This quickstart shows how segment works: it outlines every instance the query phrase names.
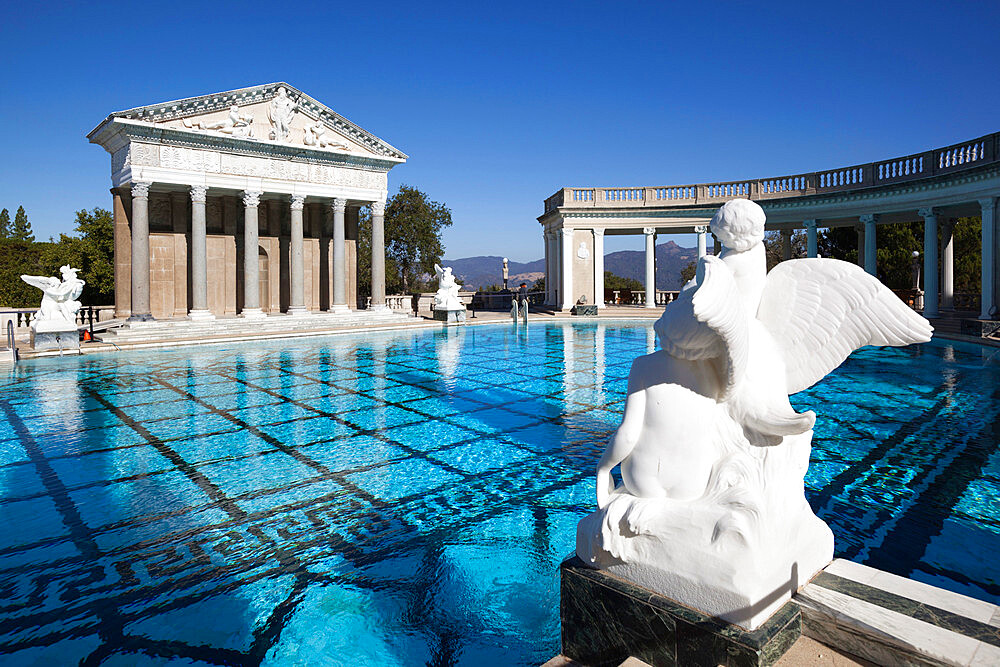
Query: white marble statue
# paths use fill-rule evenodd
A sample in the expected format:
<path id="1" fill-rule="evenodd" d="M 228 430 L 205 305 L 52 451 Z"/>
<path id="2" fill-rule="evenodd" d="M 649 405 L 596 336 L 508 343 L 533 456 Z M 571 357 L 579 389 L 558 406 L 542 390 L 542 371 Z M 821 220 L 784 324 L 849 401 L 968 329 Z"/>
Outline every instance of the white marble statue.
<path id="1" fill-rule="evenodd" d="M 348 146 L 341 142 L 337 142 L 332 140 L 326 136 L 327 128 L 324 122 L 318 119 L 315 123 L 305 126 L 303 143 L 307 146 L 317 146 L 323 148 L 333 148 L 345 151 L 349 150 Z"/>
<path id="2" fill-rule="evenodd" d="M 43 293 L 41 304 L 32 322 L 32 327 L 36 332 L 69 331 L 76 330 L 76 316 L 82 304 L 78 301 L 86 282 L 77 277 L 78 270 L 66 265 L 61 267 L 62 280 L 56 277 L 22 275 L 21 279 L 28 284 L 41 289 Z"/>
<path id="3" fill-rule="evenodd" d="M 187 128 L 199 130 L 209 130 L 231 135 L 242 138 L 253 138 L 253 114 L 241 114 L 238 105 L 232 105 L 226 118 L 220 121 L 209 122 L 205 121 L 192 122 L 188 119 L 182 119 L 183 125 Z"/>
<path id="4" fill-rule="evenodd" d="M 578 525 L 577 552 L 581 559 L 694 608 L 749 629 L 757 628 L 799 588 L 833 559 L 833 536 L 828 526 L 813 513 L 804 496 L 803 479 L 808 467 L 814 412 L 795 413 L 787 397 L 816 383 L 863 345 L 906 345 L 929 340 L 933 328 L 882 284 L 853 263 L 817 258 L 784 261 L 767 274 L 763 240 L 765 216 L 758 204 L 740 198 L 723 205 L 712 220 L 710 228 L 723 245 L 722 255 L 700 257 L 695 275 L 654 325 L 663 349 L 636 359 L 630 372 L 624 416 L 597 468 L 597 509 Z M 611 471 L 620 465 L 621 483 L 616 486 Z"/>
<path id="5" fill-rule="evenodd" d="M 270 139 L 283 142 L 288 140 L 290 132 L 290 127 L 293 115 L 295 111 L 296 105 L 288 96 L 284 87 L 279 87 L 276 95 L 271 101 L 268 107 L 268 116 L 272 129 L 269 135 Z"/>
<path id="6" fill-rule="evenodd" d="M 439 310 L 448 311 L 464 311 L 465 307 L 460 298 L 459 293 L 461 285 L 456 282 L 450 267 L 443 268 L 435 264 L 435 272 L 438 280 L 439 286 L 434 298 L 434 305 L 435 311 Z"/>

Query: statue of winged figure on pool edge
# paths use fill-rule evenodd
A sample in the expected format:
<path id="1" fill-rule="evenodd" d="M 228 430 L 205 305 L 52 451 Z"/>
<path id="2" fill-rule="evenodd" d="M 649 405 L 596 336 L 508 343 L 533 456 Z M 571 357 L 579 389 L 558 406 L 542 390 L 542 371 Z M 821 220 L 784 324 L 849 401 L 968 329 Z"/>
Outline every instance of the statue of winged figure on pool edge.
<path id="1" fill-rule="evenodd" d="M 724 204 L 711 220 L 711 230 L 724 246 L 721 255 L 700 258 L 695 275 L 654 325 L 662 350 L 636 359 L 631 368 L 623 420 L 604 452 L 597 469 L 598 510 L 579 522 L 576 552 L 583 560 L 697 609 L 751 629 L 758 626 L 833 558 L 833 533 L 812 511 L 805 499 L 803 481 L 808 464 L 815 413 L 796 413 L 787 397 L 816 383 L 863 345 L 899 346 L 929 341 L 933 328 L 876 279 L 852 263 L 816 258 L 784 261 L 767 274 L 763 242 L 765 213 L 756 203 L 741 198 Z M 611 473 L 619 465 L 622 482 L 616 487 Z"/>

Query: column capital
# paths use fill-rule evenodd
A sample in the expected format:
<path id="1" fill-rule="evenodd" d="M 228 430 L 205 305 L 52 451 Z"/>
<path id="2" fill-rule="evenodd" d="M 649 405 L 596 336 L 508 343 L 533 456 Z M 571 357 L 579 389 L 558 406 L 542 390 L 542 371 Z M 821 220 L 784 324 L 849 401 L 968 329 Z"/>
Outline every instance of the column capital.
<path id="1" fill-rule="evenodd" d="M 880 216 L 877 214 L 864 214 L 859 216 L 859 222 L 866 224 L 872 223 L 873 224 L 878 222 Z"/>
<path id="2" fill-rule="evenodd" d="M 148 194 L 152 183 L 147 181 L 133 181 L 131 184 L 131 196 L 135 199 L 148 199 Z"/>
<path id="3" fill-rule="evenodd" d="M 656 231 L 656 228 L 652 227 L 644 227 L 643 230 L 643 234 L 648 236 L 655 235 Z"/>
<path id="4" fill-rule="evenodd" d="M 934 207 L 926 207 L 918 209 L 918 215 L 924 218 L 937 217 L 938 213 L 938 209 Z"/>
<path id="5" fill-rule="evenodd" d="M 804 220 L 804 226 L 808 229 L 815 230 L 817 226 L 817 220 L 815 219 Z"/>
<path id="6" fill-rule="evenodd" d="M 305 202 L 305 195 L 292 195 L 291 198 L 291 205 L 290 203 L 291 210 L 295 210 L 299 211 L 303 210 Z"/>
<path id="7" fill-rule="evenodd" d="M 605 232 L 605 230 L 603 229 L 599 229 L 595 228 L 591 230 L 593 233 L 594 237 L 604 236 Z"/>
<path id="8" fill-rule="evenodd" d="M 347 203 L 347 199 L 338 197 L 333 199 L 331 203 L 331 207 L 335 213 L 343 213 L 346 209 Z"/>
<path id="9" fill-rule="evenodd" d="M 695 225 L 694 228 L 695 233 L 702 234 L 707 233 L 708 231 L 708 226 L 706 225 Z"/>
<path id="10" fill-rule="evenodd" d="M 257 207 L 263 192 L 253 191 L 244 191 L 242 197 L 243 203 L 245 207 Z"/>
<path id="11" fill-rule="evenodd" d="M 991 208 L 995 205 L 997 198 L 995 197 L 987 197 L 978 200 L 980 207 L 985 210 Z"/>
<path id="12" fill-rule="evenodd" d="M 207 187 L 203 186 L 191 186 L 190 191 L 190 198 L 193 203 L 205 203 L 207 199 Z"/>
<path id="13" fill-rule="evenodd" d="M 384 215 L 385 201 L 383 200 L 375 200 L 370 203 L 371 210 L 373 215 Z"/>
<path id="14" fill-rule="evenodd" d="M 781 235 L 784 237 L 790 238 L 793 234 L 793 230 L 787 229 L 781 229 L 783 230 L 779 230 Z"/>
<path id="15" fill-rule="evenodd" d="M 564 237 L 572 237 L 575 231 L 573 228 L 569 228 L 563 227 L 557 231 Z"/>

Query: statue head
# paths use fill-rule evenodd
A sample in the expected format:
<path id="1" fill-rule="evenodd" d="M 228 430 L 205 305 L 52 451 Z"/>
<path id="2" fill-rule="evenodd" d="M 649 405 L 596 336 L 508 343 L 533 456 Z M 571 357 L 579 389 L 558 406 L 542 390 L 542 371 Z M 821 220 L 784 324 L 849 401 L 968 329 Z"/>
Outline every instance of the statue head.
<path id="1" fill-rule="evenodd" d="M 79 270 L 71 267 L 70 265 L 63 265 L 60 269 L 63 281 L 69 281 L 78 279 L 77 274 Z"/>
<path id="2" fill-rule="evenodd" d="M 726 203 L 719 209 L 711 220 L 710 227 L 712 232 L 726 248 L 737 251 L 745 251 L 752 248 L 763 240 L 766 216 L 762 208 L 756 203 L 746 199 L 735 199 Z"/>

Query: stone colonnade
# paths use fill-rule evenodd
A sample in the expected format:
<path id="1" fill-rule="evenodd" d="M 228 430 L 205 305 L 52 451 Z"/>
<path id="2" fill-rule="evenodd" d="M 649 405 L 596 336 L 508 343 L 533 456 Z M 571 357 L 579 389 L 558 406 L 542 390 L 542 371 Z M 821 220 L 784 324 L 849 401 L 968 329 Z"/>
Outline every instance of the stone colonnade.
<path id="1" fill-rule="evenodd" d="M 283 205 L 289 210 L 288 261 L 288 315 L 303 316 L 310 313 L 305 297 L 304 212 L 308 204 L 323 206 L 327 213 L 318 224 L 320 240 L 320 295 L 327 294 L 320 308 L 336 313 L 351 312 L 347 289 L 349 265 L 347 254 L 345 214 L 349 203 L 346 198 L 332 194 L 328 199 L 276 193 L 265 199 L 271 233 L 280 236 L 274 225 Z M 115 226 L 116 315 L 129 317 L 131 321 L 153 320 L 151 281 L 157 272 L 151 265 L 150 227 L 150 192 L 154 182 L 133 180 L 129 190 L 113 190 Z M 190 282 L 189 297 L 178 299 L 189 306 L 187 316 L 193 320 L 206 320 L 215 318 L 209 304 L 208 230 L 206 208 L 210 190 L 203 186 L 188 186 L 190 226 L 174 224 L 174 231 L 188 232 L 187 268 Z M 260 253 L 268 254 L 259 237 L 259 213 L 264 192 L 247 190 L 239 193 L 243 207 L 242 292 L 235 297 L 243 318 L 261 318 L 267 316 L 260 304 L 261 276 Z M 372 310 L 385 310 L 384 201 L 355 202 L 370 206 L 372 213 Z M 327 267 L 332 275 L 332 299 L 324 274 Z M 333 247 L 332 264 L 325 261 L 329 240 Z M 128 247 L 130 251 L 126 261 L 119 250 Z M 123 193 L 131 198 L 131 212 L 123 197 Z M 356 233 L 358 210 L 354 208 L 354 222 Z M 229 230 L 232 236 L 238 236 L 236 230 Z M 228 197 L 223 205 L 228 209 Z M 330 225 L 323 218 L 332 219 Z M 174 188 L 178 185 L 162 184 Z M 182 193 L 172 192 L 172 197 Z"/>
<path id="2" fill-rule="evenodd" d="M 604 304 L 604 235 L 612 229 L 619 234 L 643 234 L 645 238 L 645 306 L 655 308 L 655 238 L 664 228 L 648 227 L 627 229 L 611 224 L 605 227 L 578 228 L 567 226 L 565 218 L 559 221 L 564 225 L 544 229 L 546 256 L 546 303 L 567 311 L 582 298 L 602 308 Z M 938 317 L 941 311 L 954 309 L 954 245 L 952 236 L 956 214 L 942 215 L 943 207 L 932 206 L 914 209 L 924 225 L 923 280 L 925 317 Z M 982 256 L 980 319 L 996 318 L 1000 312 L 1000 234 L 996 213 L 998 197 L 986 197 L 975 200 L 975 205 L 982 220 L 981 246 Z M 860 214 L 854 226 L 857 232 L 859 265 L 869 273 L 877 276 L 877 229 L 879 224 L 904 221 L 896 214 L 892 220 L 885 220 L 888 214 Z M 781 223 L 782 259 L 790 259 L 792 255 L 791 235 L 794 229 L 806 229 L 807 257 L 818 257 L 817 227 L 822 226 L 819 219 L 806 219 L 796 224 Z M 707 225 L 699 224 L 692 227 L 698 236 L 698 257 L 707 254 Z M 690 233 L 692 226 L 667 228 L 680 233 Z M 588 237 L 592 237 L 593 263 L 588 260 Z M 963 207 L 961 215 L 972 215 L 974 211 Z M 849 225 L 841 219 L 831 226 Z M 706 221 L 714 211 L 706 210 Z"/>

